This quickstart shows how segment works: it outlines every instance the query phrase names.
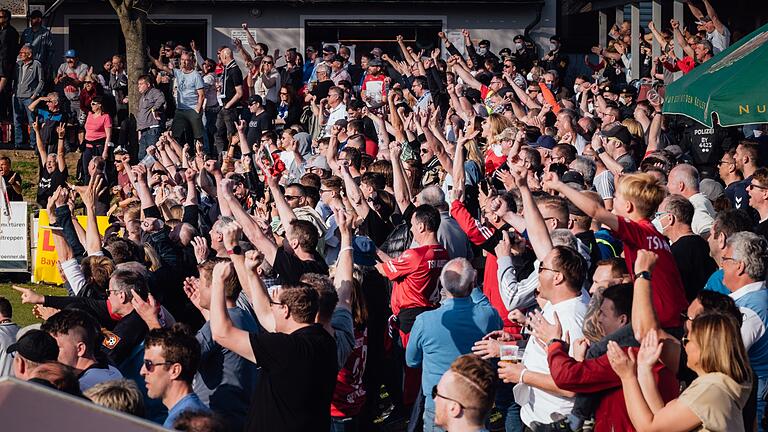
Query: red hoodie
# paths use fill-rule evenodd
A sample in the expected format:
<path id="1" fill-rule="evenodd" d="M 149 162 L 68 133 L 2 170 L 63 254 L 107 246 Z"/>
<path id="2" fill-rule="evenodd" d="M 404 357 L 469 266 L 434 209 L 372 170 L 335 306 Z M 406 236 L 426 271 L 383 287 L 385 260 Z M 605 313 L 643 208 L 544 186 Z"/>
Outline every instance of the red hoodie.
<path id="1" fill-rule="evenodd" d="M 455 200 L 451 206 L 451 216 L 454 218 L 473 244 L 483 247 L 487 251 L 485 267 L 483 279 L 483 291 L 486 296 L 502 318 L 504 323 L 504 330 L 508 332 L 518 334 L 521 329 L 519 325 L 513 322 L 508 319 L 509 310 L 506 307 L 499 292 L 498 278 L 497 273 L 498 269 L 497 258 L 492 252 L 499 240 L 499 238 L 494 227 L 481 224 L 478 220 L 474 219 L 461 201 Z"/>

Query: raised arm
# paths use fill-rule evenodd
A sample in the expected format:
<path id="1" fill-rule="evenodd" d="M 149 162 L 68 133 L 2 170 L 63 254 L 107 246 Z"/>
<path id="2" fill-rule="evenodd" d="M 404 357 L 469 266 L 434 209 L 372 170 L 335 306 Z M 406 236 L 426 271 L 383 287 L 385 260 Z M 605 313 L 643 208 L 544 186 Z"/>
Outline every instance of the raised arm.
<path id="1" fill-rule="evenodd" d="M 35 131 L 36 143 L 37 148 L 38 152 L 42 165 L 45 165 L 47 158 L 47 153 L 45 144 L 43 143 L 40 131 L 40 126 L 37 120 L 35 120 L 32 125 L 33 130 Z M 34 103 L 38 101 L 32 102 Z"/>
<path id="2" fill-rule="evenodd" d="M 543 261 L 553 248 L 551 238 L 544 219 L 540 212 L 527 183 L 527 169 L 516 166 L 512 166 L 511 171 L 521 195 L 523 204 L 523 213 L 527 229 L 528 237 L 533 248 L 535 254 L 538 259 Z"/>
<path id="3" fill-rule="evenodd" d="M 710 0 L 703 0 L 707 13 L 707 14 L 712 21 L 716 29 L 716 31 L 722 35 L 724 35 L 725 31 L 725 26 L 718 16 L 715 10 L 711 4 Z M 688 3 L 692 10 L 694 6 L 689 2 Z"/>
<path id="4" fill-rule="evenodd" d="M 132 167 L 132 169 L 137 178 L 136 185 L 136 190 L 141 202 L 141 206 L 142 210 L 156 206 L 155 202 L 147 182 L 147 168 L 143 165 L 139 164 Z"/>
<path id="5" fill-rule="evenodd" d="M 65 149 L 65 141 L 66 125 L 60 124 L 57 128 L 57 159 L 57 165 L 58 169 L 62 172 L 66 170 Z M 43 163 L 45 163 L 45 159 L 43 159 Z"/>
<path id="6" fill-rule="evenodd" d="M 654 309 L 652 303 L 652 295 L 651 280 L 637 276 L 643 272 L 653 273 L 652 272 L 658 257 L 656 253 L 646 250 L 639 250 L 637 256 L 634 267 L 636 277 L 634 283 L 631 324 L 636 340 L 640 341 L 644 338 L 648 331 L 659 329 L 659 323 Z"/>
<path id="7" fill-rule="evenodd" d="M 250 341 L 250 337 L 249 333 L 234 326 L 227 311 L 224 295 L 224 288 L 223 281 L 231 276 L 235 271 L 234 266 L 230 261 L 226 261 L 217 264 L 214 268 L 212 276 L 211 288 L 210 322 L 213 339 L 223 347 L 232 351 L 256 364 L 256 360 Z"/>
<path id="8" fill-rule="evenodd" d="M 463 66 L 460 62 L 457 61 L 453 63 L 454 65 L 454 71 L 461 79 L 465 84 L 470 86 L 480 91 L 482 84 L 466 69 Z"/>
<path id="9" fill-rule="evenodd" d="M 401 212 L 404 212 L 408 208 L 412 201 L 410 193 L 403 170 L 401 155 L 402 148 L 400 143 L 396 142 L 390 146 L 390 160 L 392 164 L 393 172 L 393 190 L 396 201 Z"/>
<path id="10" fill-rule="evenodd" d="M 352 311 L 352 297 L 354 280 L 353 277 L 353 250 L 352 243 L 354 235 L 354 229 L 353 227 L 354 219 L 342 209 L 338 209 L 334 212 L 341 236 L 340 250 L 337 263 L 334 281 L 338 296 L 338 302 L 337 307 Z"/>
<path id="11" fill-rule="evenodd" d="M 670 22 L 675 39 L 676 43 L 682 48 L 685 54 L 691 57 L 695 58 L 695 53 L 692 47 L 688 43 L 680 28 L 680 25 L 678 21 L 673 18 Z M 689 7 L 691 4 L 689 1 Z"/>
<path id="12" fill-rule="evenodd" d="M 292 224 L 297 218 L 294 212 L 289 205 L 284 194 L 280 189 L 277 178 L 269 174 L 268 170 L 263 169 L 265 173 L 267 183 L 276 206 L 281 223 L 285 231 L 285 237 L 288 238 L 292 237 L 293 229 Z"/>
<path id="13" fill-rule="evenodd" d="M 163 64 L 159 59 L 155 58 L 151 55 L 150 49 L 148 46 L 146 52 L 148 58 L 151 62 L 158 70 L 166 72 L 172 75 L 173 71 L 172 65 L 169 61 L 168 65 Z"/>
<path id="14" fill-rule="evenodd" d="M 92 176 L 88 185 L 79 188 L 78 191 L 85 206 L 87 219 L 86 230 L 86 250 L 89 256 L 101 251 L 102 241 L 98 226 L 95 205 L 98 198 L 105 189 L 102 176 Z"/>
<path id="15" fill-rule="evenodd" d="M 349 168 L 347 164 L 343 164 L 341 168 L 342 177 L 344 181 L 345 189 L 347 196 L 355 211 L 361 218 L 365 219 L 371 210 L 371 209 L 368 203 L 364 197 L 358 185 L 357 185 L 349 172 Z"/>
<path id="16" fill-rule="evenodd" d="M 228 179 L 222 179 L 223 185 L 219 199 L 228 201 L 233 212 L 232 217 L 240 223 L 247 238 L 252 242 L 256 249 L 263 253 L 268 263 L 273 264 L 277 251 L 277 247 L 273 241 L 266 237 L 257 223 L 242 207 L 237 199 L 232 192 L 233 183 Z"/>
<path id="17" fill-rule="evenodd" d="M 579 191 L 572 188 L 564 183 L 553 173 L 546 173 L 543 182 L 543 187 L 556 191 L 561 195 L 567 199 L 588 216 L 614 231 L 618 231 L 618 217 Z"/>

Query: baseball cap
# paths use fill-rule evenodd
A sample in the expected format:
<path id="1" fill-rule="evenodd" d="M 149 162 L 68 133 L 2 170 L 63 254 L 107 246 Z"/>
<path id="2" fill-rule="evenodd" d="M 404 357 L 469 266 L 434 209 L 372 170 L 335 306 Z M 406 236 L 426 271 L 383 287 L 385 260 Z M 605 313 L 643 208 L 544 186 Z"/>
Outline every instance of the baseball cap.
<path id="1" fill-rule="evenodd" d="M 628 146 L 631 142 L 632 136 L 627 127 L 623 125 L 619 125 L 607 130 L 603 130 L 603 135 L 608 138 L 612 138 L 617 139 L 623 143 L 623 144 Z"/>
<path id="2" fill-rule="evenodd" d="M 499 55 L 503 57 L 507 56 L 511 56 L 512 52 L 510 48 L 506 47 L 504 48 L 503 48 L 499 51 Z"/>
<path id="3" fill-rule="evenodd" d="M 369 237 L 363 236 L 356 236 L 353 241 L 353 262 L 358 265 L 367 266 L 374 266 L 376 263 L 376 247 L 373 241 Z"/>
<path id="4" fill-rule="evenodd" d="M 323 47 L 323 52 L 326 53 L 331 53 L 336 54 L 337 52 L 337 50 L 335 46 L 331 45 L 327 45 Z"/>
<path id="5" fill-rule="evenodd" d="M 29 15 L 30 18 L 42 18 L 43 16 L 42 12 L 41 11 L 36 9 L 36 10 L 31 11 L 31 12 Z"/>
<path id="6" fill-rule="evenodd" d="M 701 179 L 700 186 L 700 192 L 713 202 L 724 195 L 724 188 L 722 184 L 715 180 L 709 178 Z"/>
<path id="7" fill-rule="evenodd" d="M 77 58 L 77 54 L 76 50 L 72 49 L 70 49 L 66 51 L 64 55 L 65 58 Z"/>
<path id="8" fill-rule="evenodd" d="M 535 143 L 530 146 L 535 147 L 543 147 L 548 149 L 552 149 L 557 143 L 553 137 L 545 134 L 538 137 Z"/>
<path id="9" fill-rule="evenodd" d="M 383 62 L 380 60 L 376 58 L 375 58 L 368 61 L 368 66 L 371 67 L 373 66 L 378 67 L 383 67 Z"/>
<path id="10" fill-rule="evenodd" d="M 248 106 L 253 105 L 251 104 L 257 103 L 261 105 L 263 105 L 263 99 L 258 95 L 251 95 L 248 99 Z"/>
<path id="11" fill-rule="evenodd" d="M 584 186 L 584 178 L 582 174 L 576 171 L 570 170 L 564 173 L 561 179 L 562 183 L 573 183 L 578 184 Z"/>
<path id="12" fill-rule="evenodd" d="M 501 141 L 510 141 L 514 139 L 516 134 L 516 132 L 515 128 L 510 127 L 506 128 L 502 131 L 502 132 L 497 135 L 496 135 L 495 139 L 500 142 Z"/>
<path id="13" fill-rule="evenodd" d="M 327 171 L 331 171 L 330 167 L 325 156 L 321 155 L 317 155 L 309 161 L 306 168 L 310 169 L 312 168 L 321 169 Z"/>
<path id="14" fill-rule="evenodd" d="M 114 149 L 113 154 L 115 155 L 126 154 L 128 153 L 126 149 L 125 148 L 121 146 L 118 146 Z"/>
<path id="15" fill-rule="evenodd" d="M 25 334 L 15 343 L 10 345 L 7 350 L 8 354 L 16 352 L 24 358 L 33 362 L 40 363 L 58 360 L 59 350 L 56 340 L 51 335 L 46 332 L 41 330 L 33 329 Z"/>
<path id="16" fill-rule="evenodd" d="M 370 53 L 376 57 L 380 57 L 383 53 L 382 49 L 377 47 L 375 48 L 373 48 Z"/>
<path id="17" fill-rule="evenodd" d="M 490 41 L 488 40 L 481 40 L 478 44 L 478 46 L 490 46 Z"/>

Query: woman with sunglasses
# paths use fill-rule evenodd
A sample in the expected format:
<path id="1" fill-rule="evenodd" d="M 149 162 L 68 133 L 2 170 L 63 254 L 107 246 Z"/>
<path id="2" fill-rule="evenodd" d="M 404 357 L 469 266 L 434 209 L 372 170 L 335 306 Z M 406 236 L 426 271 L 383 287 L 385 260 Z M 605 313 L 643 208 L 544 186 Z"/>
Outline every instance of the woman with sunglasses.
<path id="1" fill-rule="evenodd" d="M 752 386 L 752 374 L 740 331 L 740 323 L 736 317 L 719 313 L 705 313 L 692 320 L 688 337 L 682 339 L 687 358 L 687 364 L 698 376 L 678 398 L 664 405 L 650 369 L 658 362 L 663 346 L 655 330 L 648 332 L 643 340 L 638 354 L 629 356 L 614 342 L 608 342 L 608 357 L 612 367 L 621 379 L 626 407 L 634 427 L 639 431 L 745 431 L 742 412 L 749 398 Z"/>
<path id="2" fill-rule="evenodd" d="M 84 125 L 85 131 L 85 136 L 82 145 L 84 149 L 82 160 L 83 183 L 88 183 L 90 179 L 89 171 L 88 167 L 91 160 L 94 156 L 100 156 L 106 160 L 109 154 L 109 146 L 111 145 L 112 123 L 111 116 L 103 110 L 102 97 L 97 95 L 92 98 L 91 103 L 91 111 L 89 112 Z"/>
<path id="3" fill-rule="evenodd" d="M 272 119 L 275 117 L 277 103 L 279 103 L 279 98 L 278 94 L 281 87 L 281 80 L 280 75 L 274 65 L 274 57 L 267 55 L 262 58 L 257 74 L 254 77 L 254 94 L 261 96 L 265 104 L 265 108 Z"/>
<path id="4" fill-rule="evenodd" d="M 299 123 L 302 110 L 301 104 L 296 102 L 292 87 L 288 85 L 282 85 L 279 90 L 279 102 L 276 109 L 277 110 L 275 124 L 277 130 L 283 129 Z"/>

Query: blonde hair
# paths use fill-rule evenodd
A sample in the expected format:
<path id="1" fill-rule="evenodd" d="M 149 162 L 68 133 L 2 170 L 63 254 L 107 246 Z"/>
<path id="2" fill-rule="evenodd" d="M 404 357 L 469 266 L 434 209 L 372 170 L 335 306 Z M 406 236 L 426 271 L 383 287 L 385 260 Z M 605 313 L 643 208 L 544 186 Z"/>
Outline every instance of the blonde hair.
<path id="1" fill-rule="evenodd" d="M 467 151 L 466 160 L 471 160 L 477 163 L 478 167 L 482 169 L 484 166 L 484 159 L 478 145 L 476 140 L 472 139 L 465 142 L 464 147 Z"/>
<path id="2" fill-rule="evenodd" d="M 728 376 L 738 383 L 743 383 L 751 380 L 751 373 L 748 356 L 744 347 L 739 326 L 732 317 L 719 313 L 706 313 L 696 317 L 692 322 L 690 337 L 700 347 L 700 358 L 699 363 L 702 370 L 707 373 L 722 373 Z"/>
<path id="3" fill-rule="evenodd" d="M 144 243 L 143 247 L 145 254 L 145 262 L 150 265 L 147 266 L 150 271 L 155 271 L 162 267 L 162 262 L 156 250 L 148 243 Z"/>
<path id="4" fill-rule="evenodd" d="M 643 217 L 648 218 L 654 213 L 666 195 L 666 191 L 656 177 L 646 173 L 636 173 L 623 176 L 620 178 L 616 192 L 621 195 L 626 200 L 632 202 L 638 213 L 640 213 Z"/>
<path id="5" fill-rule="evenodd" d="M 628 118 L 624 120 L 623 119 L 622 124 L 627 128 L 631 135 L 640 139 L 644 138 L 644 130 L 642 125 L 636 120 L 632 118 Z"/>
<path id="6" fill-rule="evenodd" d="M 487 139 L 487 145 L 495 143 L 496 137 L 498 135 L 505 129 L 514 127 L 514 122 L 501 114 L 493 113 L 488 116 L 487 120 L 489 124 L 489 135 L 490 135 Z"/>
<path id="7" fill-rule="evenodd" d="M 84 391 L 83 394 L 94 403 L 101 406 L 134 415 L 140 417 L 144 417 L 145 412 L 142 394 L 134 381 L 126 379 L 115 380 L 98 383 Z"/>

